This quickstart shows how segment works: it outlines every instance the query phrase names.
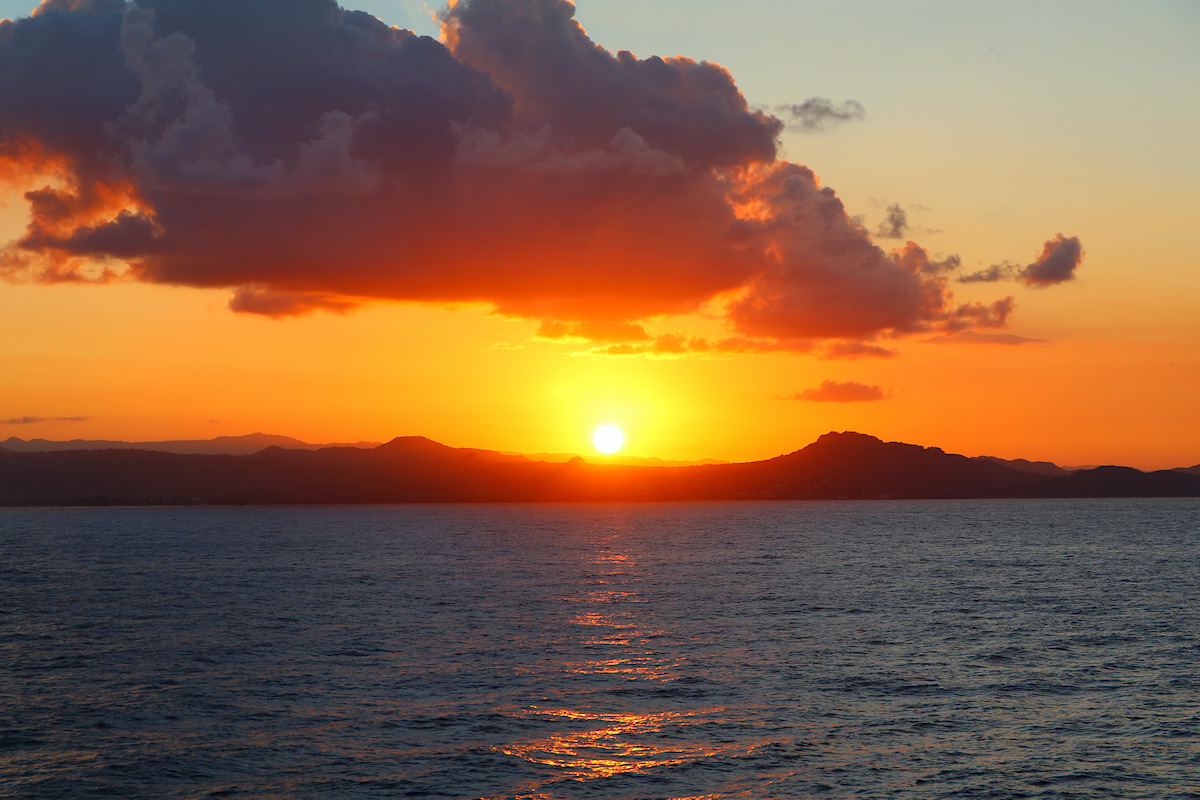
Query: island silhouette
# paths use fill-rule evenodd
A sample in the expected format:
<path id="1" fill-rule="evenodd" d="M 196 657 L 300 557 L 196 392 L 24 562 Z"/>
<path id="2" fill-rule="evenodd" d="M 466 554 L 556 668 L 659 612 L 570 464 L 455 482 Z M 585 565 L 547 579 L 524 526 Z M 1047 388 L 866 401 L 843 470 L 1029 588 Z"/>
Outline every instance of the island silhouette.
<path id="1" fill-rule="evenodd" d="M 18 452 L 10 439 L 0 449 L 0 505 L 325 504 L 611 501 L 919 499 L 1200 496 L 1200 470 L 1195 467 L 1149 472 L 1114 465 L 1072 470 L 1048 463 L 949 454 L 938 448 L 882 440 L 856 432 L 830 432 L 802 449 L 764 461 L 667 466 L 592 463 L 579 456 L 566 461 L 537 461 L 525 456 L 482 449 L 451 447 L 420 436 L 404 436 L 376 446 L 352 445 L 285 447 L 275 443 L 250 454 L 179 452 L 138 448 L 64 449 Z"/>

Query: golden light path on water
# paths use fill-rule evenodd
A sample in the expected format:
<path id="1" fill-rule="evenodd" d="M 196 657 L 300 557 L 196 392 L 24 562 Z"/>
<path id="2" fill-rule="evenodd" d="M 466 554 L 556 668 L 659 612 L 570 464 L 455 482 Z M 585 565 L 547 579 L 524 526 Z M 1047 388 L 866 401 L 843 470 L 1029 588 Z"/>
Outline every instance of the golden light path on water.
<path id="1" fill-rule="evenodd" d="M 712 758 L 744 755 L 767 742 L 766 738 L 748 749 L 745 742 L 720 746 L 679 735 L 683 729 L 725 719 L 729 710 L 716 705 L 690 709 L 669 708 L 641 713 L 530 705 L 518 714 L 541 723 L 540 728 L 569 728 L 497 748 L 502 752 L 535 764 L 555 768 L 563 778 L 582 782 L 625 774 L 646 774 L 662 768 Z M 678 675 L 679 660 L 656 653 L 651 643 L 669 632 L 644 624 L 635 609 L 649 602 L 629 587 L 640 581 L 639 566 L 630 554 L 599 548 L 586 563 L 592 568 L 592 588 L 566 600 L 583 605 L 570 621 L 579 628 L 576 643 L 587 649 L 600 650 L 595 656 L 564 663 L 561 669 L 568 674 L 665 683 Z M 702 800 L 719 795 L 692 795 L 671 800 Z M 609 537 L 603 544 L 612 545 L 614 537 Z M 529 795 L 530 800 L 538 800 L 542 795 Z"/>

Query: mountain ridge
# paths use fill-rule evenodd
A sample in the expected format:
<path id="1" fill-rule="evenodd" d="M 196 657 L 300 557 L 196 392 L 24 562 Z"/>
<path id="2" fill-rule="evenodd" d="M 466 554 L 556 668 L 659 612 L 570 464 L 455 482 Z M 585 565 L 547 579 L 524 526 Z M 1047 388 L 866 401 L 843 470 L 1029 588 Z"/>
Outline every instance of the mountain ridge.
<path id="1" fill-rule="evenodd" d="M 215 454 L 248 455 L 273 446 L 286 447 L 290 449 L 319 449 L 329 447 L 351 447 L 366 449 L 378 446 L 379 442 L 365 442 L 330 444 L 313 444 L 288 436 L 257 432 L 243 435 L 222 436 L 199 440 L 193 439 L 135 442 L 128 442 L 120 440 L 92 440 L 78 439 L 59 441 L 36 438 L 29 440 L 12 437 L 0 442 L 0 449 L 16 452 L 49 452 L 75 450 L 142 450 L 188 454 Z"/>
<path id="2" fill-rule="evenodd" d="M 0 452 L 0 505 L 219 504 L 329 504 L 352 503 L 741 500 L 932 499 L 1075 497 L 1200 497 L 1200 476 L 1174 470 L 1144 472 L 1123 466 L 1049 475 L 913 444 L 890 442 L 856 432 L 830 432 L 801 449 L 762 461 L 670 467 L 590 463 L 579 457 L 567 462 L 542 462 L 494 451 L 451 447 L 420 436 L 399 437 L 370 449 L 336 446 L 312 450 L 270 446 L 250 455 L 174 453 L 133 449 L 71 450 L 30 453 Z"/>

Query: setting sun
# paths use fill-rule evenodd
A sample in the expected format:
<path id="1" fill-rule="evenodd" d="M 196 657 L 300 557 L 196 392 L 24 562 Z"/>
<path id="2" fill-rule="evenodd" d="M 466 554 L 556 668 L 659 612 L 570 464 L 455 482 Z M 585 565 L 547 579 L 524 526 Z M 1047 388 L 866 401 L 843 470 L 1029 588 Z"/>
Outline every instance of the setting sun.
<path id="1" fill-rule="evenodd" d="M 610 454 L 614 453 L 620 449 L 624 442 L 624 436 L 620 429 L 612 425 L 604 425 L 597 429 L 593 436 L 593 443 L 597 450 L 605 454 Z"/>

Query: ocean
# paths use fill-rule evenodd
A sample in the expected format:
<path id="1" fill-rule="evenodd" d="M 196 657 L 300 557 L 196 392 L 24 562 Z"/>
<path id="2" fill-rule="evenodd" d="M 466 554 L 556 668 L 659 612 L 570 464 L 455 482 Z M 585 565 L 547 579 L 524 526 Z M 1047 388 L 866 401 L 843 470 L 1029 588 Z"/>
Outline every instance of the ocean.
<path id="1" fill-rule="evenodd" d="M 604 798 L 1200 798 L 1200 500 L 1052 500 L 92 509 L 0 509 L 0 798 L 322 798 Z"/>

